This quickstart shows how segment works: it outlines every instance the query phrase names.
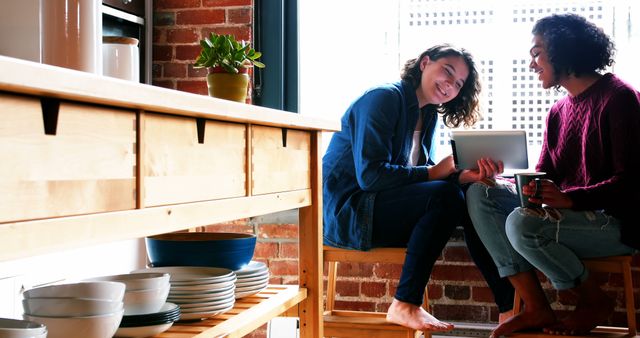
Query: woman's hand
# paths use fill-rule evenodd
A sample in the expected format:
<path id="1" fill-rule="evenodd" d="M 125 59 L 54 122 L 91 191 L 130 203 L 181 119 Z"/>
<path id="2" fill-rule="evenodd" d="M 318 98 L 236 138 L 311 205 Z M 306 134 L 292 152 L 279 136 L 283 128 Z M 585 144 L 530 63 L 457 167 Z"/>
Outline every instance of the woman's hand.
<path id="1" fill-rule="evenodd" d="M 460 184 L 475 182 L 487 179 L 488 178 L 492 178 L 497 175 L 501 174 L 504 170 L 504 165 L 502 161 L 495 162 L 491 159 L 487 158 L 482 158 L 477 161 L 478 169 L 471 169 L 463 170 L 460 175 L 459 180 Z"/>
<path id="2" fill-rule="evenodd" d="M 441 160 L 440 162 L 433 166 L 428 168 L 429 174 L 429 180 L 440 180 L 445 178 L 457 171 L 456 170 L 454 160 L 452 155 L 449 155 Z"/>
<path id="3" fill-rule="evenodd" d="M 573 202 L 569 196 L 558 188 L 553 181 L 546 179 L 540 179 L 540 187 L 541 191 L 537 194 L 540 198 L 533 197 L 536 193 L 536 182 L 532 181 L 527 185 L 522 188 L 522 193 L 527 196 L 530 196 L 528 200 L 533 203 L 549 205 L 549 207 L 563 209 L 571 209 L 573 206 Z"/>

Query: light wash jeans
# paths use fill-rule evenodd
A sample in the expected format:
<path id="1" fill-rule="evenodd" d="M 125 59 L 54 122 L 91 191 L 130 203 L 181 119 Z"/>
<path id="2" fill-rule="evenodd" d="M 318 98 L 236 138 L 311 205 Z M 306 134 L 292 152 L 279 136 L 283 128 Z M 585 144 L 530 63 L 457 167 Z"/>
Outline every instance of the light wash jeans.
<path id="1" fill-rule="evenodd" d="M 536 212 L 529 209 L 519 207 L 519 201 L 513 184 L 500 181 L 492 187 L 477 182 L 470 186 L 467 192 L 467 203 L 469 214 L 478 234 L 495 262 L 502 277 L 509 276 L 535 268 L 544 273 L 558 290 L 574 288 L 588 277 L 588 272 L 580 259 L 587 258 L 632 254 L 634 249 L 621 243 L 620 238 L 620 221 L 600 211 L 576 211 L 568 209 L 555 209 L 546 207 Z"/>

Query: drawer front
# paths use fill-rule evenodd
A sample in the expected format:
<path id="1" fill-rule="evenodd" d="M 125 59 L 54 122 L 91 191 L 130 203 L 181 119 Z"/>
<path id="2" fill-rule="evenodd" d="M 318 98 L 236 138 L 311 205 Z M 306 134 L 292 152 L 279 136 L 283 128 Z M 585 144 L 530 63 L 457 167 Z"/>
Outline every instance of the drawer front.
<path id="1" fill-rule="evenodd" d="M 252 126 L 252 195 L 257 195 L 269 193 L 305 189 L 310 188 L 310 132 L 286 129 L 284 133 L 282 128 L 259 126 Z"/>
<path id="2" fill-rule="evenodd" d="M 40 98 L 0 94 L 0 112 L 2 119 L 0 126 L 0 152 L 4 157 L 0 168 L 0 218 L 1 222 L 131 209 L 135 208 L 135 150 L 136 144 L 135 113 L 129 111 L 65 102 L 60 103 L 55 135 L 45 134 Z"/>
<path id="3" fill-rule="evenodd" d="M 204 124 L 204 142 L 199 144 L 197 123 L 195 118 L 156 114 L 146 114 L 143 135 L 145 147 L 144 166 L 145 206 L 154 206 L 244 196 L 246 195 L 246 125 L 207 120 Z"/>
<path id="4" fill-rule="evenodd" d="M 102 3 L 104 4 L 121 10 L 140 17 L 144 17 L 145 11 L 145 0 L 103 0 Z"/>

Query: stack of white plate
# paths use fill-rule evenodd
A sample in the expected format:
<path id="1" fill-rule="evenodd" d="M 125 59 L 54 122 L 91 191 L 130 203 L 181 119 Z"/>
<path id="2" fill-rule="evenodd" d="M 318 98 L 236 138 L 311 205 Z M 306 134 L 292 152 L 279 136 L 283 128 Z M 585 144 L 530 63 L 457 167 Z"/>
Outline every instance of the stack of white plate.
<path id="1" fill-rule="evenodd" d="M 234 271 L 222 268 L 202 267 L 192 267 L 174 266 L 172 267 L 155 267 L 144 269 L 149 272 L 161 272 L 170 274 L 170 284 L 171 284 L 168 301 L 179 305 L 180 309 L 180 320 L 197 320 L 214 316 L 228 311 L 233 308 L 235 301 L 235 288 L 236 276 Z M 143 270 L 138 270 L 133 273 L 141 272 Z"/>
<path id="2" fill-rule="evenodd" d="M 269 270 L 265 263 L 256 261 L 252 261 L 241 269 L 235 271 L 237 278 L 235 285 L 235 298 L 237 299 L 253 295 L 263 290 L 267 287 L 269 280 Z"/>

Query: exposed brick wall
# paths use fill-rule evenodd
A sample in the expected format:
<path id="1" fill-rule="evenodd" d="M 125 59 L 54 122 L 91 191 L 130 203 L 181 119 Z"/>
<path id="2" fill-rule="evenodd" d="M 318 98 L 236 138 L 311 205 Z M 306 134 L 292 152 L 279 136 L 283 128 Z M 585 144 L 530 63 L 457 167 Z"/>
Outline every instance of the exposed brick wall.
<path id="1" fill-rule="evenodd" d="M 153 85 L 199 94 L 207 95 L 206 74 L 206 69 L 193 69 L 193 63 L 200 51 L 199 41 L 213 32 L 220 34 L 232 34 L 239 40 L 251 41 L 252 32 L 253 0 L 153 0 L 154 19 L 153 42 Z"/>
<path id="2" fill-rule="evenodd" d="M 206 70 L 193 68 L 192 64 L 199 52 L 199 40 L 211 32 L 234 34 L 238 39 L 251 40 L 253 0 L 154 0 L 153 85 L 206 95 Z M 469 257 L 461 235 L 457 234 L 449 243 L 436 265 L 429 286 L 429 294 L 434 314 L 444 320 L 471 322 L 496 322 L 498 313 L 489 290 L 480 273 Z M 297 243 L 298 229 L 296 212 L 285 212 L 272 216 L 241 220 L 229 223 L 208 226 L 206 230 L 217 231 L 250 232 L 259 235 L 254 259 L 267 263 L 271 272 L 271 282 L 281 284 L 297 284 L 298 250 Z M 385 312 L 393 297 L 402 266 L 387 264 L 340 264 L 336 308 L 355 309 Z M 604 287 L 618 302 L 617 311 L 610 322 L 615 325 L 623 325 L 626 321 L 623 307 L 622 278 L 618 275 L 611 275 Z M 561 297 L 545 280 L 544 285 L 554 308 L 560 311 L 565 310 L 575 301 L 571 298 Z M 267 334 L 264 326 L 246 337 L 262 338 Z M 636 291 L 640 284 L 640 274 L 634 272 Z M 635 267 L 640 266 L 640 260 L 636 258 Z"/>

